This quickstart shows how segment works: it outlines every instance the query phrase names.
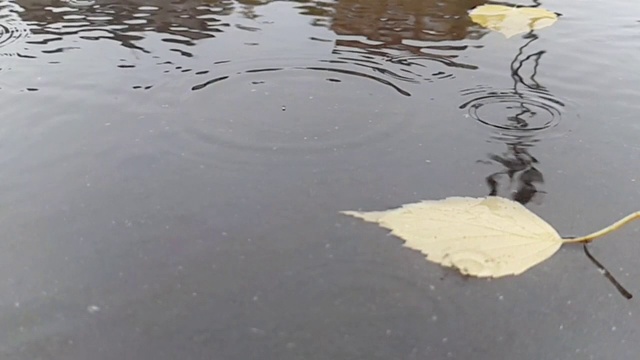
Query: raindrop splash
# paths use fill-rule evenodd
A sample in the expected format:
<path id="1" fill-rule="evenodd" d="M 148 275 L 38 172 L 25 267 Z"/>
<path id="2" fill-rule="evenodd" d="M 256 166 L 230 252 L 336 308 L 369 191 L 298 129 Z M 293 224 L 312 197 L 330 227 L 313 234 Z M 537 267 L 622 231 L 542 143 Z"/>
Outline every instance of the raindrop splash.
<path id="1" fill-rule="evenodd" d="M 485 87 L 478 87 L 462 91 L 463 96 L 473 97 L 461 105 L 459 109 L 467 109 L 469 117 L 484 125 L 492 128 L 500 133 L 511 132 L 526 133 L 531 134 L 555 127 L 560 123 L 564 103 L 546 92 L 535 90 L 517 90 L 510 89 L 498 90 Z"/>

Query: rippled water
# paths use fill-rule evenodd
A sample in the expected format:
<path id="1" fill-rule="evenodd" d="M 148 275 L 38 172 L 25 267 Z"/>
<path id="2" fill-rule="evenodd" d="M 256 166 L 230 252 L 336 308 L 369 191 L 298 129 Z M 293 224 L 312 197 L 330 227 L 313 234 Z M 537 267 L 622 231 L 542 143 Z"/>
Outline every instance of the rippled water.
<path id="1" fill-rule="evenodd" d="M 640 79 L 639 6 L 633 2 L 539 1 L 510 5 L 541 6 L 562 15 L 554 26 L 510 38 L 475 25 L 466 13 L 486 1 L 473 0 L 197 1 L 185 0 L 149 2 L 101 0 L 0 1 L 0 179 L 2 239 L 0 249 L 0 359 L 503 359 L 632 359 L 637 352 L 638 302 L 621 298 L 578 249 L 568 247 L 546 262 L 519 277 L 495 281 L 466 279 L 426 261 L 380 229 L 340 216 L 338 211 L 348 209 L 380 210 L 413 201 L 459 195 L 501 195 L 522 202 L 568 236 L 587 234 L 638 208 L 640 189 Z M 631 226 L 592 246 L 592 251 L 634 295 L 640 291 L 638 226 Z"/>
<path id="2" fill-rule="evenodd" d="M 29 29 L 27 24 L 20 19 L 18 13 L 23 10 L 20 6 L 10 2 L 0 3 L 0 49 L 11 48 L 11 44 L 19 42 L 29 35 Z M 9 55 L 3 51 L 2 55 Z"/>

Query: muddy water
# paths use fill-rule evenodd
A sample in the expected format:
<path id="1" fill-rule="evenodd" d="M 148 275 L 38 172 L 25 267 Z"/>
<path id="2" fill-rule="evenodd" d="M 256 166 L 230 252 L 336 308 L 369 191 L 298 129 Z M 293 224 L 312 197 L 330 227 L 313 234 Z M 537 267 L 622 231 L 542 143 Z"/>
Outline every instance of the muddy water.
<path id="1" fill-rule="evenodd" d="M 539 5 L 562 15 L 554 26 L 509 38 L 474 25 L 466 13 L 484 1 L 155 1 L 32 1 L 0 2 L 0 180 L 2 240 L 0 244 L 0 352 L 2 359 L 536 359 L 632 359 L 638 351 L 639 311 L 637 300 L 626 301 L 583 255 L 580 248 L 567 247 L 545 263 L 516 278 L 489 281 L 467 279 L 429 263 L 378 228 L 338 215 L 342 209 L 383 209 L 422 199 L 495 194 L 521 201 L 566 235 L 582 235 L 638 209 L 640 194 L 640 76 L 639 7 L 632 2 L 544 1 Z M 640 294 L 639 226 L 631 226 L 591 246 L 593 252 L 632 293 Z"/>

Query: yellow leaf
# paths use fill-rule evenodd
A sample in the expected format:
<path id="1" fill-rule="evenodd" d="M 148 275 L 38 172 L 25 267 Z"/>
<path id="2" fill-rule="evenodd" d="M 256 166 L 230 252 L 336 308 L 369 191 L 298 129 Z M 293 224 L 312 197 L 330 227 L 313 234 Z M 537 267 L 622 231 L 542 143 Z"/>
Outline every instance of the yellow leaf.
<path id="1" fill-rule="evenodd" d="M 444 266 L 456 268 L 464 274 L 482 277 L 497 277 L 519 274 L 553 255 L 562 246 L 562 238 L 549 224 L 517 202 L 498 197 L 478 198 L 453 197 L 438 201 L 426 201 L 405 205 L 399 208 L 380 212 L 342 212 L 345 214 L 360 218 L 369 222 L 374 222 L 385 228 L 392 230 L 392 234 L 405 240 L 405 246 L 419 251 L 425 254 L 429 260 Z"/>
<path id="2" fill-rule="evenodd" d="M 526 33 L 532 30 L 540 29 L 551 25 L 557 21 L 557 15 L 550 11 L 541 8 L 521 7 L 511 7 L 499 5 L 481 5 L 471 10 L 469 14 L 472 20 L 476 23 L 482 26 L 502 33 L 508 38 L 521 33 Z"/>
<path id="3" fill-rule="evenodd" d="M 583 237 L 572 239 L 563 239 L 552 226 L 519 203 L 505 198 L 491 196 L 482 198 L 460 197 L 452 197 L 436 201 L 425 201 L 403 205 L 402 207 L 385 211 L 362 212 L 354 211 L 345 211 L 341 213 L 378 224 L 405 241 L 404 246 L 424 253 L 428 260 L 444 266 L 458 269 L 462 274 L 480 277 L 500 277 L 508 275 L 518 275 L 550 257 L 565 243 L 586 243 L 611 232 L 631 221 L 640 219 L 640 212 L 633 213 L 604 229 Z"/>

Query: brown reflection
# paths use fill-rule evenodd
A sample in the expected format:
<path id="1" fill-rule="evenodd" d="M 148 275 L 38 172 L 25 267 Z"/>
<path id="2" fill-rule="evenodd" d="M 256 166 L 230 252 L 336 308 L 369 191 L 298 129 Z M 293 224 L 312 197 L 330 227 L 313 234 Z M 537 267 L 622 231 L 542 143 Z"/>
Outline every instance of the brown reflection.
<path id="1" fill-rule="evenodd" d="M 420 58 L 438 62 L 448 66 L 472 69 L 478 69 L 474 65 L 459 63 L 457 52 L 467 49 L 467 44 L 438 44 L 433 42 L 454 41 L 466 39 L 478 39 L 484 34 L 485 30 L 478 30 L 467 14 L 469 10 L 487 2 L 483 0 L 438 1 L 430 0 L 392 0 L 388 1 L 342 0 L 336 3 L 330 27 L 338 36 L 362 36 L 368 40 L 338 38 L 336 42 L 336 49 L 345 48 L 361 49 L 378 56 L 392 56 L 394 61 L 408 65 L 417 65 Z M 406 57 L 408 53 L 415 57 Z"/>
<path id="2" fill-rule="evenodd" d="M 317 60 L 321 66 L 304 66 L 305 69 L 329 71 L 351 75 L 356 74 L 390 86 L 404 96 L 411 96 L 410 90 L 398 82 L 420 84 L 453 78 L 457 69 L 478 69 L 475 65 L 463 62 L 461 54 L 474 43 L 461 41 L 477 39 L 488 32 L 473 24 L 468 15 L 469 10 L 486 2 L 486 0 L 388 0 L 384 1 L 340 0 L 333 2 L 299 0 L 286 3 L 308 19 L 310 24 L 328 29 L 336 35 L 318 35 L 318 29 L 300 27 L 302 37 L 309 31 L 308 40 L 332 43 L 330 56 Z M 60 58 L 54 55 L 78 49 L 64 41 L 67 35 L 90 41 L 113 41 L 123 47 L 134 50 L 135 58 L 142 52 L 151 55 L 164 72 L 191 72 L 199 76 L 211 68 L 196 70 L 190 66 L 183 66 L 173 57 L 161 53 L 168 49 L 182 60 L 195 57 L 194 45 L 202 40 L 217 37 L 223 32 L 243 31 L 244 41 L 237 46 L 256 46 L 263 37 L 249 34 L 272 31 L 271 22 L 286 22 L 291 20 L 273 11 L 278 5 L 270 0 L 162 0 L 151 2 L 140 0 L 83 0 L 83 6 L 58 0 L 16 0 L 25 11 L 19 13 L 22 20 L 30 25 L 33 35 L 26 43 L 33 46 L 20 56 L 34 58 L 39 54 L 50 56 L 50 64 L 57 64 Z M 126 56 L 116 65 L 120 68 L 135 68 L 138 62 Z M 223 49 L 215 54 L 235 62 L 234 51 Z M 283 55 L 295 57 L 298 49 L 282 49 Z M 214 83 L 198 80 L 195 90 Z M 136 84 L 133 89 L 150 89 L 151 84 Z M 145 38 L 160 39 L 165 45 L 158 45 L 157 41 L 144 41 Z"/>
<path id="3" fill-rule="evenodd" d="M 456 1 L 424 0 L 394 0 L 380 1 L 358 0 L 341 0 L 336 3 L 331 29 L 338 35 L 361 35 L 370 40 L 382 42 L 390 47 L 399 47 L 405 49 L 404 40 L 429 41 L 458 40 L 480 37 L 482 33 L 476 30 L 467 14 L 470 9 L 487 2 L 486 0 L 460 0 Z"/>
<path id="4" fill-rule="evenodd" d="M 21 15 L 22 19 L 35 25 L 33 30 L 34 34 L 81 34 L 88 40 L 106 39 L 118 41 L 125 47 L 143 50 L 136 42 L 142 39 L 146 32 L 174 35 L 168 41 L 191 45 L 197 40 L 213 37 L 231 26 L 223 17 L 235 13 L 249 19 L 257 19 L 256 9 L 273 1 L 267 0 L 207 0 L 162 0 L 151 2 L 140 0 L 95 1 L 92 5 L 74 6 L 60 1 L 38 0 L 16 0 L 25 10 Z M 336 45 L 353 48 L 380 49 L 395 49 L 423 56 L 425 44 L 415 44 L 410 41 L 438 42 L 480 38 L 485 31 L 473 25 L 466 13 L 472 8 L 487 2 L 483 0 L 454 0 L 448 1 L 426 0 L 395 0 L 381 1 L 359 0 L 339 0 L 335 3 L 299 0 L 295 2 L 300 14 L 312 17 L 312 24 L 329 28 L 339 36 L 360 36 L 374 42 L 367 44 L 353 39 L 338 39 Z M 461 50 L 465 47 L 444 45 L 430 47 L 437 50 Z M 443 62 L 451 64 L 451 59 L 443 56 Z"/>
<path id="5" fill-rule="evenodd" d="M 17 3 L 26 10 L 19 15 L 24 21 L 32 24 L 33 34 L 66 35 L 78 35 L 87 40 L 110 40 L 119 42 L 123 47 L 149 52 L 136 43 L 144 38 L 146 32 L 173 35 L 163 41 L 192 46 L 197 40 L 213 37 L 230 25 L 223 21 L 223 16 L 232 14 L 238 3 L 228 0 L 160 0 L 151 2 L 139 0 L 96 1 L 91 5 L 76 6 L 59 1 L 37 0 L 17 0 Z"/>

